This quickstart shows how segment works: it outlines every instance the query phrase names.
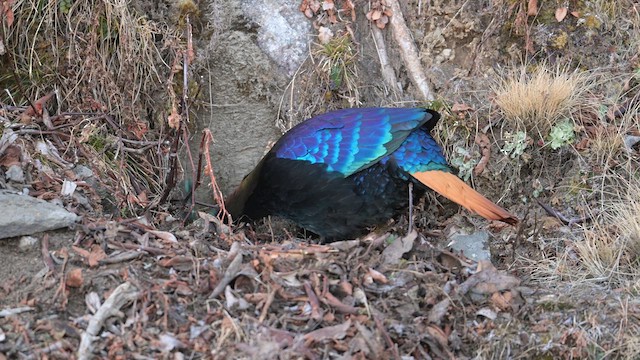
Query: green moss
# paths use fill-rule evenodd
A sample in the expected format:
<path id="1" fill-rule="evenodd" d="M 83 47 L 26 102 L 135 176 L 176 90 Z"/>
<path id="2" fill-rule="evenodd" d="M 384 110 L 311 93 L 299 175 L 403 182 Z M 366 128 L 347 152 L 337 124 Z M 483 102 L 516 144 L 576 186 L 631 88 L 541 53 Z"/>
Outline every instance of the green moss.
<path id="1" fill-rule="evenodd" d="M 557 36 L 556 35 L 552 41 L 552 46 L 557 49 L 563 49 L 567 46 L 569 38 L 568 34 L 564 31 L 560 31 L 560 32 Z"/>
<path id="2" fill-rule="evenodd" d="M 102 153 L 105 149 L 107 145 L 107 143 L 106 138 L 96 135 L 91 135 L 86 143 L 99 153 Z"/>
<path id="3" fill-rule="evenodd" d="M 441 99 L 436 99 L 429 101 L 425 102 L 422 106 L 422 107 L 436 111 L 440 112 L 448 107 L 446 102 L 443 99 L 439 98 Z"/>
<path id="4" fill-rule="evenodd" d="M 598 17 L 594 15 L 590 14 L 584 17 L 584 19 L 585 20 L 584 25 L 587 28 L 592 30 L 601 28 L 602 23 Z"/>

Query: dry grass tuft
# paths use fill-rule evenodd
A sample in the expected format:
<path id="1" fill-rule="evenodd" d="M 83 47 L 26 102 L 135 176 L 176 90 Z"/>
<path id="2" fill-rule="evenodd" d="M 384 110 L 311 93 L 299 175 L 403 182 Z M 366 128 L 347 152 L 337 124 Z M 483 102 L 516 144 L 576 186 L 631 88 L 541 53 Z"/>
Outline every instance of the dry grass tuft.
<path id="1" fill-rule="evenodd" d="M 175 98 L 171 89 L 174 70 L 172 66 L 179 63 L 184 45 L 180 32 L 137 13 L 127 0 L 81 0 L 69 2 L 30 0 L 15 1 L 15 22 L 6 31 L 9 66 L 0 69 L 0 87 L 7 89 L 0 94 L 0 102 L 22 106 L 55 89 L 57 95 L 56 112 L 107 113 L 111 122 L 107 126 L 96 120 L 96 129 L 92 135 L 105 145 L 96 150 L 94 165 L 119 179 L 117 187 L 126 199 L 132 198 L 129 194 L 142 194 L 151 199 L 162 191 L 166 168 L 161 155 L 152 147 L 136 152 L 112 149 L 118 142 L 104 129 L 118 127 L 117 137 L 131 140 L 127 144 L 157 141 L 156 133 L 149 129 L 162 127 Z M 137 208 L 129 202 L 130 209 Z"/>
<path id="2" fill-rule="evenodd" d="M 626 186 L 619 187 L 622 191 L 617 198 L 605 204 L 603 212 L 598 215 L 593 223 L 584 226 L 581 239 L 575 239 L 555 257 L 542 261 L 532 261 L 524 266 L 530 269 L 532 280 L 536 282 L 553 283 L 563 280 L 575 285 L 588 283 L 602 285 L 612 288 L 624 289 L 628 292 L 633 293 L 638 291 L 638 280 L 640 276 L 640 179 L 635 178 L 631 180 L 621 180 Z"/>
<path id="3" fill-rule="evenodd" d="M 542 139 L 547 136 L 552 126 L 561 119 L 571 118 L 574 113 L 589 103 L 587 96 L 592 80 L 586 72 L 570 72 L 559 67 L 554 70 L 545 65 L 539 65 L 532 73 L 527 72 L 526 66 L 505 75 L 493 88 L 496 95 L 495 100 L 507 119 L 515 123 L 519 129 L 523 127 L 530 131 L 537 132 Z"/>
<path id="4" fill-rule="evenodd" d="M 86 0 L 76 1 L 69 6 L 55 2 L 45 2 L 34 0 L 25 0 L 16 4 L 16 22 L 10 29 L 8 34 L 18 76 L 25 81 L 24 89 L 32 93 L 19 95 L 35 97 L 34 92 L 49 92 L 53 84 L 61 86 L 60 93 L 66 106 L 75 110 L 106 110 L 134 123 L 146 117 L 146 109 L 158 106 L 153 98 L 154 92 L 163 90 L 163 84 L 170 69 L 172 59 L 181 47 L 180 33 L 137 15 L 125 0 Z M 163 45 L 156 42 L 157 38 L 163 38 Z"/>

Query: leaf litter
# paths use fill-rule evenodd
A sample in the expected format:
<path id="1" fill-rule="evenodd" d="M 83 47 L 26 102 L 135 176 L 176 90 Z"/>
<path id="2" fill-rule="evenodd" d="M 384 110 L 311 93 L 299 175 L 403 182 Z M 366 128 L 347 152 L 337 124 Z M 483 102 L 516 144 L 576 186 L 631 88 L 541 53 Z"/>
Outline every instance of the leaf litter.
<path id="1" fill-rule="evenodd" d="M 295 239 L 257 244 L 241 229 L 225 229 L 219 237 L 207 229 L 226 227 L 214 217 L 205 215 L 188 227 L 169 223 L 162 229 L 149 225 L 142 217 L 111 220 L 95 217 L 88 209 L 76 208 L 84 217 L 73 233 L 74 242 L 50 247 L 49 241 L 43 242 L 44 272 L 35 275 L 31 285 L 21 288 L 11 284 L 11 280 L 3 280 L 0 325 L 4 339 L 0 348 L 7 356 L 65 356 L 83 359 L 92 357 L 155 356 L 172 353 L 195 357 L 271 358 L 293 356 L 321 359 L 326 352 L 352 357 L 385 358 L 421 352 L 453 355 L 448 339 L 457 325 L 459 334 L 463 333 L 463 324 L 455 321 L 456 304 L 466 304 L 464 312 L 473 317 L 475 305 L 465 294 L 470 291 L 485 296 L 485 300 L 473 300 L 491 307 L 491 294 L 510 291 L 516 283 L 490 266 L 474 274 L 467 260 L 456 261 L 457 268 L 437 263 L 441 252 L 434 247 L 420 247 L 425 238 L 415 231 L 400 237 L 388 233 L 325 245 Z M 47 186 L 61 185 L 65 180 L 53 172 Z M 41 317 L 45 309 L 55 309 L 59 315 L 49 319 Z M 512 310 L 505 306 L 492 309 L 496 313 Z M 56 163 L 61 171 L 67 171 L 64 163 Z M 67 196 L 62 200 L 72 205 L 73 199 Z M 87 195 L 99 207 L 98 198 Z M 446 253 L 455 259 L 460 255 Z M 29 344 L 51 344 L 44 347 Z"/>

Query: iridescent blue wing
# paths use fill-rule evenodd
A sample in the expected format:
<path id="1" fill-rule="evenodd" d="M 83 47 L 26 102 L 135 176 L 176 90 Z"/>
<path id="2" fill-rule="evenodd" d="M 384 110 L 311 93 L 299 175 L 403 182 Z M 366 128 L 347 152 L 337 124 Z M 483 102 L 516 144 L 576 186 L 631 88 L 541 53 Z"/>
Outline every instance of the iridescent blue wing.
<path id="1" fill-rule="evenodd" d="M 273 149 L 276 157 L 304 161 L 314 164 L 325 164 L 327 171 L 338 172 L 345 177 L 368 167 L 397 150 L 412 132 L 424 125 L 431 129 L 440 116 L 435 112 L 420 108 L 355 108 L 334 111 L 319 115 L 303 122 L 290 130 L 276 144 Z"/>

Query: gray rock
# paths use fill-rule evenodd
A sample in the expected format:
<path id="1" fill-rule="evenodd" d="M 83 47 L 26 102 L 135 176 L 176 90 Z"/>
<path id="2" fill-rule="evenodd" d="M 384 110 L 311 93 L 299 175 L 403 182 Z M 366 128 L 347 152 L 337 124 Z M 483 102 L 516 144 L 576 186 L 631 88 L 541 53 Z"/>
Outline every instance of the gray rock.
<path id="1" fill-rule="evenodd" d="M 39 239 L 35 237 L 31 236 L 24 236 L 20 238 L 18 246 L 21 251 L 26 252 L 36 249 L 37 249 L 39 243 Z"/>
<path id="2" fill-rule="evenodd" d="M 6 179 L 9 181 L 13 181 L 19 183 L 24 183 L 25 179 L 24 171 L 23 170 L 21 166 L 17 165 L 11 165 L 7 170 L 5 173 Z"/>
<path id="3" fill-rule="evenodd" d="M 451 242 L 450 247 L 454 250 L 463 252 L 464 255 L 476 261 L 483 260 L 490 260 L 491 256 L 488 246 L 489 233 L 485 231 L 478 231 L 471 234 L 456 233 L 450 236 Z"/>
<path id="4" fill-rule="evenodd" d="M 81 180 L 85 180 L 89 178 L 93 177 L 93 171 L 89 168 L 83 165 L 77 164 L 73 169 L 73 171 L 80 181 Z"/>
<path id="5" fill-rule="evenodd" d="M 24 195 L 20 195 L 5 191 L 0 191 L 0 209 L 3 209 L 0 219 L 0 239 L 5 238 L 32 234 L 44 231 L 67 227 L 75 223 L 79 217 L 75 214 L 71 213 L 60 207 L 43 200 Z"/>
<path id="6" fill-rule="evenodd" d="M 297 69 L 307 56 L 311 29 L 310 21 L 299 11 L 299 0 L 242 0 L 242 9 L 247 18 L 259 25 L 257 40 L 260 47 L 272 60 L 285 69 L 290 76 L 294 74 Z"/>

